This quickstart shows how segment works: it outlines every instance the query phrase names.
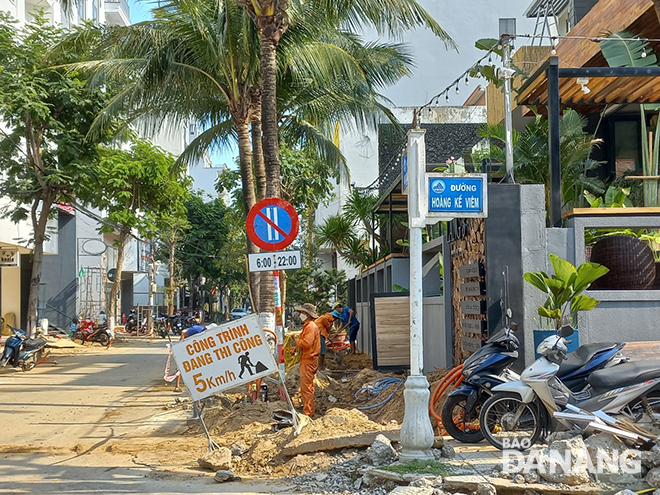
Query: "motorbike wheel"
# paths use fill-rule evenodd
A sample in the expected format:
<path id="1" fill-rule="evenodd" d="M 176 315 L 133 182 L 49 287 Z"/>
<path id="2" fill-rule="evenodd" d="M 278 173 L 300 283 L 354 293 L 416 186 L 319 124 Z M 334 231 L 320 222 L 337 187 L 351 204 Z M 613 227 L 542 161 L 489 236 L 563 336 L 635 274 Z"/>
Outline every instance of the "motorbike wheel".
<path id="1" fill-rule="evenodd" d="M 37 355 L 33 354 L 26 360 L 25 360 L 21 363 L 21 367 L 24 372 L 30 371 L 31 370 L 35 367 L 37 360 Z"/>
<path id="2" fill-rule="evenodd" d="M 4 368 L 8 363 L 10 359 L 11 356 L 9 355 L 3 355 L 1 359 L 0 360 L 0 368 Z"/>
<path id="3" fill-rule="evenodd" d="M 78 331 L 76 331 L 73 336 L 73 341 L 82 345 L 85 341 L 84 335 L 82 332 Z"/>
<path id="4" fill-rule="evenodd" d="M 631 421 L 635 423 L 644 422 L 653 423 L 646 413 L 646 409 L 641 398 L 631 401 L 628 405 L 628 413 Z M 647 394 L 646 397 L 649 405 L 654 413 L 655 414 L 660 414 L 660 392 L 654 391 Z M 648 429 L 649 425 L 644 425 L 643 427 Z"/>
<path id="5" fill-rule="evenodd" d="M 107 346 L 110 340 L 110 338 L 107 332 L 103 332 L 98 335 L 98 342 L 103 346 Z"/>
<path id="6" fill-rule="evenodd" d="M 463 395 L 448 396 L 443 405 L 441 413 L 442 425 L 449 435 L 460 442 L 467 443 L 477 443 L 483 440 L 484 436 L 480 428 L 478 420 L 479 404 L 478 404 L 474 413 L 475 417 L 473 421 L 466 421 L 466 415 L 467 397 Z"/>
<path id="7" fill-rule="evenodd" d="M 480 421 L 481 431 L 488 442 L 495 447 L 501 450 L 512 448 L 522 451 L 530 448 L 541 436 L 543 427 L 538 409 L 535 404 L 524 404 L 519 395 L 512 393 L 496 393 L 483 403 L 480 415 Z M 513 424 L 514 416 L 522 405 L 523 410 L 517 423 Z"/>

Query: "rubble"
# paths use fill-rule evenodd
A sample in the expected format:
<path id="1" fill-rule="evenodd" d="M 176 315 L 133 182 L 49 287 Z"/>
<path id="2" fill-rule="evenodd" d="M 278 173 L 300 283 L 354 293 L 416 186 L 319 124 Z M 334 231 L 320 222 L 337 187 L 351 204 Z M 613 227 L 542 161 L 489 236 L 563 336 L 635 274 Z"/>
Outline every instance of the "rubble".
<path id="1" fill-rule="evenodd" d="M 660 467 L 656 468 L 654 468 L 650 470 L 646 476 L 645 480 L 650 486 L 655 488 L 660 487 Z"/>
<path id="2" fill-rule="evenodd" d="M 236 479 L 234 474 L 232 471 L 226 470 L 218 470 L 215 475 L 214 480 L 219 483 L 222 483 L 228 481 L 233 481 Z"/>
<path id="3" fill-rule="evenodd" d="M 643 451 L 641 455 L 641 462 L 644 467 L 651 468 L 660 466 L 660 445 L 654 445 L 650 451 Z"/>
<path id="4" fill-rule="evenodd" d="M 584 455 L 587 448 L 582 437 L 575 437 L 570 439 L 553 441 L 542 453 L 539 457 L 539 464 L 543 464 L 544 468 L 540 473 L 541 478 L 552 483 L 562 483 L 567 485 L 574 486 L 589 483 L 591 479 L 585 465 L 584 464 L 575 466 L 579 469 L 572 469 L 565 473 L 562 465 L 550 457 L 550 451 L 565 452 L 569 452 L 573 465 L 579 457 Z"/>
<path id="5" fill-rule="evenodd" d="M 232 453 L 230 449 L 223 447 L 205 453 L 197 459 L 200 467 L 214 471 L 223 470 L 230 470 L 232 467 Z"/>
<path id="6" fill-rule="evenodd" d="M 454 458 L 456 454 L 455 453 L 455 449 L 450 445 L 443 445 L 441 449 L 441 456 L 445 458 Z"/>
<path id="7" fill-rule="evenodd" d="M 240 456 L 246 453 L 249 449 L 245 443 L 241 442 L 236 442 L 231 445 L 230 449 L 233 456 Z"/>
<path id="8" fill-rule="evenodd" d="M 496 495 L 497 493 L 496 489 L 495 488 L 492 484 L 486 483 L 480 483 L 477 485 L 477 489 L 476 491 L 477 495 Z"/>
<path id="9" fill-rule="evenodd" d="M 390 492 L 391 495 L 433 495 L 435 490 L 431 487 L 423 487 L 403 486 L 399 486 Z"/>
<path id="10" fill-rule="evenodd" d="M 393 447 L 389 439 L 380 433 L 375 439 L 371 446 L 367 449 L 366 454 L 367 459 L 375 466 L 378 466 L 391 463 L 396 459 L 398 455 L 396 451 Z"/>

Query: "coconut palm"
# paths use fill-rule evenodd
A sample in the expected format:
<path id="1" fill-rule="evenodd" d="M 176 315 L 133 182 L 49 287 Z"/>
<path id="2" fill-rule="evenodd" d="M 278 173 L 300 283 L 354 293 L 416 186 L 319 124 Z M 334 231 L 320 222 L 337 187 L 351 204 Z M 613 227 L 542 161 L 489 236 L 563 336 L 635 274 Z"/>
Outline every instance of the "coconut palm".
<path id="1" fill-rule="evenodd" d="M 430 15 L 414 0 L 237 0 L 245 9 L 252 18 L 259 32 L 262 93 L 263 147 L 267 178 L 267 195 L 279 195 L 280 171 L 277 96 L 277 47 L 290 26 L 302 25 L 308 32 L 318 34 L 328 30 L 345 29 L 355 32 L 367 28 L 375 28 L 379 34 L 400 35 L 403 31 L 419 27 L 427 27 L 448 44 L 454 46 L 449 36 Z"/>
<path id="2" fill-rule="evenodd" d="M 194 160 L 210 148 L 223 146 L 232 139 L 237 139 L 245 209 L 249 210 L 255 201 L 255 176 L 259 197 L 269 192 L 263 189 L 264 167 L 260 165 L 259 136 L 259 66 L 257 58 L 258 35 L 251 21 L 234 1 L 202 0 L 171 0 L 154 10 L 154 20 L 127 27 L 110 29 L 100 50 L 107 58 L 82 65 L 96 71 L 96 84 L 124 80 L 124 88 L 96 122 L 101 129 L 109 116 L 123 113 L 152 132 L 164 125 L 201 122 L 205 129 L 184 152 L 181 159 Z M 328 137 L 328 128 L 338 120 L 364 125 L 375 121 L 377 115 L 387 114 L 377 90 L 408 74 L 412 62 L 401 45 L 390 43 L 363 43 L 360 38 L 341 30 L 313 33 L 302 23 L 290 31 L 287 43 L 283 43 L 281 83 L 286 88 L 279 103 L 283 139 L 300 147 L 313 150 L 338 173 L 344 159 Z M 259 294 L 252 278 L 253 294 Z M 252 127 L 253 138 L 250 144 L 250 123 Z M 84 36 L 72 41 L 85 42 Z M 248 250 L 254 253 L 254 246 L 248 245 Z"/>

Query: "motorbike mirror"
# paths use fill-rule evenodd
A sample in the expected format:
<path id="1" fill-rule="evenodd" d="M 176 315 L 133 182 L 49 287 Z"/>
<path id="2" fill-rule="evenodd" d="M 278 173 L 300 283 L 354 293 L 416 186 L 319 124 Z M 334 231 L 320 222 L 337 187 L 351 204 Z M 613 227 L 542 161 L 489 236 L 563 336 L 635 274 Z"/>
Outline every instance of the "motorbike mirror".
<path id="1" fill-rule="evenodd" d="M 574 332 L 574 330 L 572 326 L 570 325 L 566 325 L 562 327 L 560 331 L 560 336 L 563 337 L 567 337 L 573 334 Z"/>
<path id="2" fill-rule="evenodd" d="M 517 331 L 518 327 L 517 323 L 513 322 L 511 322 L 509 326 L 509 328 L 513 331 Z"/>
<path id="3" fill-rule="evenodd" d="M 507 308 L 506 313 L 506 314 L 510 319 L 512 316 L 512 312 L 510 308 Z"/>

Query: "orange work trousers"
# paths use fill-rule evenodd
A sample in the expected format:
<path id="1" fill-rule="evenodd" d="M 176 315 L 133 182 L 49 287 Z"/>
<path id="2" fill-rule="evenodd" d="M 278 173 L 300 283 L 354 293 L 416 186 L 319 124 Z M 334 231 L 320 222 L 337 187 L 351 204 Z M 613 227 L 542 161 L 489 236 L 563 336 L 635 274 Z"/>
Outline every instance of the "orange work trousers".
<path id="1" fill-rule="evenodd" d="M 318 362 L 315 360 L 311 362 L 301 361 L 300 366 L 300 387 L 304 414 L 311 418 L 315 412 L 314 399 L 315 392 L 314 387 L 314 377 L 317 370 Z"/>

